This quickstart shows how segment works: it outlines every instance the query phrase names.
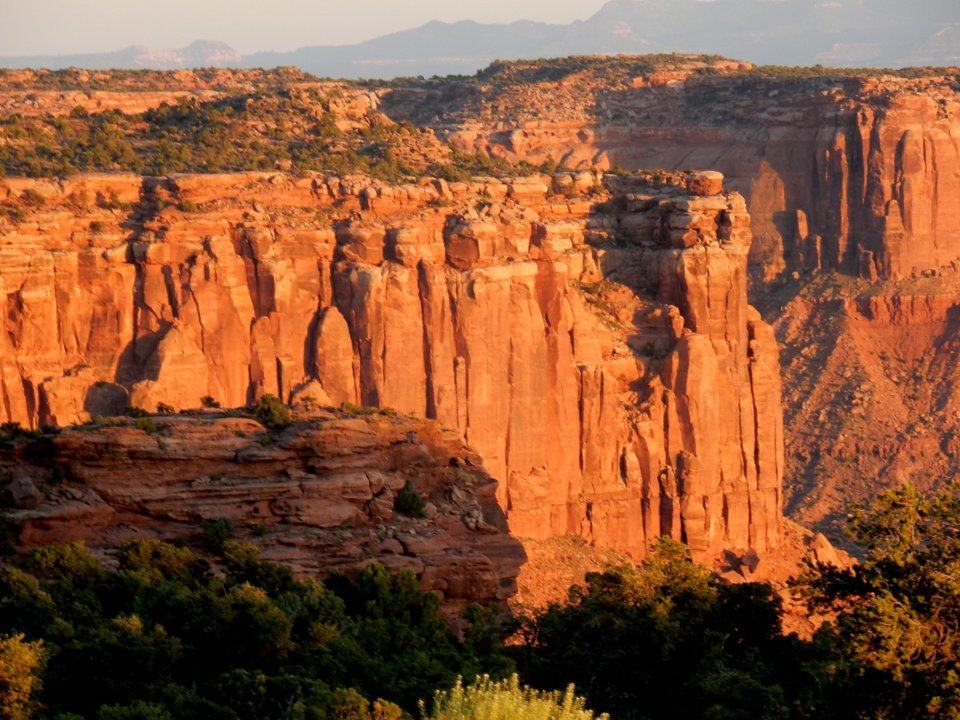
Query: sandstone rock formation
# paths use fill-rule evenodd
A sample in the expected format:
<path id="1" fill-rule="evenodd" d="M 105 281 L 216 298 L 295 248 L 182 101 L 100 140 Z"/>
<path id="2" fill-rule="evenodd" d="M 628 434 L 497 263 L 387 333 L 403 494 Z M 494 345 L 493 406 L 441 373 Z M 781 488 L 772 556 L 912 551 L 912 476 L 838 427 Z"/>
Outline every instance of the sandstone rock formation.
<path id="1" fill-rule="evenodd" d="M 785 505 L 790 516 L 811 526 L 832 527 L 842 521 L 850 501 L 868 501 L 882 489 L 910 480 L 922 488 L 936 487 L 960 476 L 960 421 L 957 392 L 958 331 L 957 309 L 960 304 L 960 275 L 949 269 L 915 278 L 876 282 L 826 275 L 788 284 L 765 300 L 783 344 L 782 363 L 786 433 L 787 482 Z"/>
<path id="2" fill-rule="evenodd" d="M 957 68 L 917 69 L 895 76 L 881 72 L 687 66 L 667 74 L 624 58 L 599 61 L 565 75 L 535 63 L 509 63 L 487 72 L 480 82 L 437 81 L 396 88 L 384 99 L 387 112 L 432 126 L 455 147 L 537 162 L 550 158 L 568 167 L 716 167 L 747 199 L 754 239 L 751 249 L 752 300 L 774 326 L 782 348 L 786 431 L 786 514 L 807 524 L 836 529 L 850 501 L 866 501 L 882 489 L 909 479 L 924 487 L 960 477 L 955 367 L 960 256 L 960 88 Z"/>
<path id="3" fill-rule="evenodd" d="M 6 518 L 16 527 L 19 549 L 83 539 L 94 550 L 108 553 L 129 536 L 149 536 L 172 540 L 197 539 L 205 521 L 231 519 L 238 538 L 257 545 L 263 559 L 284 563 L 300 576 L 353 571 L 373 561 L 414 571 L 425 589 L 438 593 L 449 616 L 457 618 L 470 603 L 504 601 L 513 594 L 524 555 L 521 545 L 507 534 L 504 515 L 494 496 L 496 481 L 483 470 L 480 459 L 452 432 L 432 422 L 376 413 L 317 412 L 302 414 L 285 430 L 269 431 L 254 419 L 209 412 L 198 415 L 159 417 L 145 424 L 123 417 L 38 438 L 21 437 L 0 444 L 0 472 L 13 505 Z M 427 502 L 425 519 L 408 517 L 394 510 L 394 498 L 409 482 Z"/>
<path id="4" fill-rule="evenodd" d="M 760 277 L 768 281 L 787 269 L 837 269 L 867 278 L 897 278 L 943 266 L 960 257 L 960 209 L 951 199 L 960 194 L 960 87 L 956 68 L 917 70 L 916 77 L 797 69 L 793 74 L 781 75 L 718 62 L 706 69 L 694 60 L 667 73 L 655 69 L 628 77 L 629 59 L 612 59 L 558 80 L 540 78 L 521 61 L 507 66 L 484 83 L 447 81 L 426 87 L 397 88 L 386 100 L 389 113 L 431 125 L 456 148 L 537 162 L 549 159 L 571 168 L 614 167 L 710 167 L 724 172 L 732 188 L 746 195 L 755 237 L 751 260 Z"/>
<path id="5" fill-rule="evenodd" d="M 291 176 L 275 173 L 173 177 L 79 176 L 63 181 L 6 179 L 6 196 L 32 200 L 20 216 L 0 220 L 0 297 L 6 300 L 0 336 L 0 418 L 29 426 L 60 425 L 119 412 L 124 406 L 192 408 L 209 395 L 227 407 L 246 404 L 263 394 L 392 408 L 430 418 L 456 430 L 483 456 L 514 534 L 532 539 L 570 533 L 638 557 L 660 533 L 685 540 L 702 559 L 725 549 L 767 551 L 779 544 L 783 442 L 777 350 L 771 329 L 746 302 L 750 224 L 742 196 L 723 193 L 719 173 L 622 178 L 585 173 L 459 183 L 430 179 L 394 187 L 359 177 Z"/>

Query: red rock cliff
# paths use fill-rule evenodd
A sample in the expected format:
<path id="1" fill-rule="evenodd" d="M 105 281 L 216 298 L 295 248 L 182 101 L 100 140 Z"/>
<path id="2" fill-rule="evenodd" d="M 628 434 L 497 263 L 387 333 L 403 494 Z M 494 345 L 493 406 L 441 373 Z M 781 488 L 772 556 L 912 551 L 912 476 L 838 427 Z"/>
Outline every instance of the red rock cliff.
<path id="1" fill-rule="evenodd" d="M 387 110 L 397 117 L 411 117 L 433 126 L 458 149 L 538 162 L 549 159 L 570 167 L 713 167 L 727 175 L 730 187 L 746 195 L 755 238 L 751 261 L 767 281 L 786 269 L 833 268 L 868 278 L 897 278 L 942 266 L 960 257 L 960 206 L 951 199 L 960 195 L 960 86 L 956 69 L 919 70 L 914 78 L 864 73 L 859 76 L 803 73 L 792 78 L 718 65 L 705 75 L 699 64 L 629 77 L 616 76 L 616 59 L 611 70 L 602 65 L 553 81 L 515 80 L 525 72 L 522 61 L 506 67 L 507 78 L 485 83 L 448 81 L 438 87 L 397 89 L 387 99 Z"/>
<path id="2" fill-rule="evenodd" d="M 0 298 L 6 298 L 0 347 L 0 418 L 30 425 L 68 423 L 134 406 L 198 407 L 206 394 L 231 407 L 268 392 L 288 399 L 311 395 L 319 404 L 361 403 L 427 416 L 458 430 L 485 459 L 514 534 L 535 539 L 568 532 L 638 556 L 661 533 L 684 539 L 704 559 L 723 548 L 767 550 L 779 544 L 783 444 L 776 342 L 746 298 L 749 219 L 741 196 L 723 193 L 721 178 L 708 174 L 674 176 L 654 187 L 637 178 L 607 178 L 585 174 L 452 184 L 431 180 L 403 186 L 381 185 L 362 178 L 292 177 L 274 174 L 169 177 L 79 176 L 64 182 L 5 180 L 10 196 L 31 198 L 31 209 L 0 228 Z"/>

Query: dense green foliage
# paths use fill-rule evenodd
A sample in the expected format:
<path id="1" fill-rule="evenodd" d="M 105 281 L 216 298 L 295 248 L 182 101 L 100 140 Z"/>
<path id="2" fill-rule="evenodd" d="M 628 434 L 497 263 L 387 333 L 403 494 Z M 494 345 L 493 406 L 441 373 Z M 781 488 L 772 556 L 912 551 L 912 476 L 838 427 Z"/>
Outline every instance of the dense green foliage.
<path id="1" fill-rule="evenodd" d="M 811 567 L 799 583 L 814 605 L 839 610 L 835 640 L 850 668 L 849 691 L 863 699 L 858 717 L 885 720 L 904 718 L 954 720 L 960 717 L 960 488 L 954 485 L 928 497 L 910 485 L 880 495 L 872 506 L 856 510 L 849 519 L 850 536 L 866 551 L 861 563 L 846 571 L 827 566 Z"/>
<path id="2" fill-rule="evenodd" d="M 719 585 L 706 570 L 690 562 L 686 548 L 672 541 L 662 539 L 655 554 L 638 568 L 623 567 L 588 575 L 585 586 L 572 588 L 568 604 L 556 605 L 526 624 L 526 642 L 517 659 L 523 677 L 537 687 L 561 688 L 573 681 L 595 709 L 608 711 L 613 718 L 762 720 L 806 716 L 793 711 L 803 704 L 810 705 L 808 664 L 814 660 L 813 647 L 781 633 L 779 600 L 768 586 L 757 584 Z"/>
<path id="3" fill-rule="evenodd" d="M 597 716 L 585 707 L 585 701 L 575 695 L 573 686 L 568 686 L 564 692 L 543 692 L 520 686 L 519 677 L 515 674 L 505 680 L 495 681 L 486 676 L 479 677 L 471 684 L 465 687 L 460 679 L 451 690 L 436 691 L 429 712 L 425 703 L 421 707 L 424 720 L 595 720 L 608 720 L 606 715 Z"/>
<path id="4" fill-rule="evenodd" d="M 720 585 L 705 571 L 687 562 L 685 548 L 665 540 L 640 568 L 619 568 L 588 576 L 585 586 L 572 589 L 569 601 L 525 622 L 525 642 L 516 657 L 523 678 L 537 687 L 560 688 L 573 681 L 595 709 L 609 711 L 614 718 L 764 719 L 787 718 L 826 720 L 960 719 L 960 488 L 952 487 L 928 496 L 909 486 L 883 494 L 870 506 L 856 509 L 850 516 L 849 533 L 866 554 L 851 570 L 813 563 L 795 584 L 815 609 L 827 610 L 835 616 L 808 641 L 781 634 L 781 603 L 765 585 Z"/>
<path id="5" fill-rule="evenodd" d="M 437 597 L 422 592 L 411 573 L 388 574 L 382 566 L 368 566 L 354 581 L 337 575 L 324 583 L 294 580 L 287 569 L 257 561 L 250 548 L 228 540 L 224 544 L 225 575 L 214 574 L 209 563 L 189 550 L 142 539 L 124 544 L 116 570 L 109 570 L 78 545 L 40 550 L 25 568 L 6 568 L 0 577 L 0 636 L 23 632 L 28 640 L 42 639 L 48 660 L 40 676 L 42 690 L 36 697 L 50 717 L 128 718 L 227 719 L 400 717 L 388 702 L 411 711 L 436 688 L 450 686 L 458 675 L 508 674 L 512 665 L 485 639 L 489 632 L 478 625 L 466 633 L 466 642 L 458 641 L 438 614 Z M 384 698 L 371 706 L 366 698 Z M 476 622 L 486 617 L 474 612 Z"/>

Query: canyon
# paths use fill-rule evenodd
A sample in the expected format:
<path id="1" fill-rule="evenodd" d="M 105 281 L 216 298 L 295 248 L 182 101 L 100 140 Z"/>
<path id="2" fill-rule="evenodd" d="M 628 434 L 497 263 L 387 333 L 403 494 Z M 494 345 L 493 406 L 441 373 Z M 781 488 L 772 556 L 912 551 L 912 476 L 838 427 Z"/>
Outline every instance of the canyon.
<path id="1" fill-rule="evenodd" d="M 581 547 L 551 546 L 559 537 L 579 538 L 585 548 L 639 559 L 660 534 L 681 540 L 731 581 L 784 574 L 773 568 L 810 550 L 828 559 L 833 550 L 782 515 L 837 537 L 847 506 L 907 479 L 930 488 L 960 475 L 960 423 L 954 389 L 960 295 L 960 73 L 953 68 L 895 72 L 763 68 L 713 57 L 673 55 L 497 63 L 474 76 L 359 84 L 316 80 L 296 71 L 183 71 L 150 74 L 14 71 L 0 77 L 0 112 L 28 129 L 0 144 L 0 155 L 63 124 L 101 116 L 125 117 L 135 153 L 145 147 L 136 125 L 155 110 L 254 107 L 269 87 L 271 116 L 237 114 L 231 121 L 255 139 L 289 131 L 293 149 L 322 127 L 334 148 L 352 143 L 351 163 L 402 144 L 401 161 L 358 174 L 303 169 L 290 159 L 252 158 L 267 171 L 136 174 L 107 163 L 106 172 L 0 179 L 0 297 L 5 300 L 0 337 L 0 420 L 75 439 L 74 424 L 123 437 L 111 446 L 122 458 L 143 444 L 139 434 L 110 427 L 126 409 L 191 412 L 209 402 L 236 409 L 269 395 L 340 418 L 370 407 L 434 421 L 459 436 L 487 475 L 509 532 L 523 543 L 534 577 L 550 577 L 553 550 L 579 557 Z M 190 477 L 278 474 L 255 464 L 221 471 L 197 466 Z M 189 421 L 169 416 L 167 435 L 199 438 Z M 475 597 L 517 575 L 511 559 Z M 65 533 L 53 494 L 47 523 Z"/>
<path id="2" fill-rule="evenodd" d="M 849 502 L 870 499 L 878 490 L 909 480 L 927 488 L 957 477 L 957 401 L 953 398 L 960 226 L 960 76 L 955 68 L 918 69 L 903 73 L 797 68 L 774 72 L 747 64 L 688 57 L 665 63 L 605 62 L 504 63 L 490 68 L 479 80 L 409 83 L 383 98 L 387 113 L 429 125 L 456 148 L 571 167 L 712 167 L 724 173 L 728 186 L 746 196 L 754 238 L 750 253 L 751 299 L 775 329 L 782 347 L 786 441 L 785 506 L 790 517 L 836 534 Z"/>
<path id="3" fill-rule="evenodd" d="M 459 431 L 500 484 L 496 493 L 514 535 L 538 541 L 569 533 L 639 558 L 661 533 L 683 540 L 705 561 L 722 552 L 773 552 L 779 544 L 783 446 L 777 349 L 772 330 L 746 302 L 749 218 L 740 195 L 724 193 L 719 173 L 675 174 L 668 179 L 583 173 L 459 183 L 428 179 L 397 187 L 360 178 L 249 173 L 211 176 L 77 176 L 64 181 L 6 179 L 7 193 L 44 200 L 0 237 L 0 274 L 7 301 L 0 372 L 4 419 L 30 427 L 61 427 L 137 407 L 148 411 L 197 408 L 209 397 L 227 407 L 243 406 L 266 394 L 328 406 L 365 405 L 429 418 Z"/>
<path id="4" fill-rule="evenodd" d="M 677 56 L 670 63 L 559 61 L 554 65 L 519 62 L 492 66 L 482 81 L 452 79 L 398 87 L 384 96 L 383 109 L 393 117 L 414 120 L 433 128 L 455 148 L 534 162 L 549 160 L 570 168 L 710 168 L 724 173 L 729 187 L 746 196 L 754 235 L 750 265 L 761 281 L 769 281 L 788 270 L 835 270 L 869 279 L 897 278 L 941 267 L 960 258 L 960 211 L 952 200 L 960 190 L 957 168 L 960 164 L 960 73 L 943 67 L 901 76 L 798 68 L 795 73 L 769 74 L 746 63 Z"/>

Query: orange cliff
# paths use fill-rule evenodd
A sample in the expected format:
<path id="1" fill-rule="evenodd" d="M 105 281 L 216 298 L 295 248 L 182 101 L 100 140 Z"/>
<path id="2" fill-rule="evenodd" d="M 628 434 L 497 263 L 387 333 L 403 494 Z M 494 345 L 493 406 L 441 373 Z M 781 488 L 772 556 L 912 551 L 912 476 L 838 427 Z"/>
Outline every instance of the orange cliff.
<path id="1" fill-rule="evenodd" d="M 398 87 L 384 97 L 384 109 L 395 118 L 411 118 L 432 127 L 457 149 L 534 162 L 555 161 L 568 168 L 653 167 L 712 167 L 726 174 L 729 186 L 746 196 L 755 239 L 750 261 L 760 277 L 768 282 L 785 270 L 834 269 L 869 279 L 906 277 L 960 260 L 960 205 L 951 200 L 960 194 L 960 73 L 956 68 L 919 69 L 906 78 L 881 73 L 796 69 L 793 74 L 719 63 L 705 69 L 702 62 L 682 62 L 681 56 L 672 72 L 654 71 L 616 78 L 631 59 L 594 60 L 594 67 L 554 80 L 528 80 L 539 75 L 522 61 L 505 65 L 484 82 L 449 80 L 420 86 Z"/>
<path id="2" fill-rule="evenodd" d="M 751 234 L 743 197 L 723 191 L 719 173 L 675 174 L 653 185 L 642 177 L 617 177 L 587 173 L 454 183 L 428 179 L 397 187 L 362 178 L 292 177 L 277 173 L 145 178 L 128 175 L 79 176 L 63 181 L 6 179 L 0 193 L 31 200 L 21 214 L 0 220 L 0 296 L 6 300 L 0 344 L 0 420 L 61 426 L 133 406 L 192 408 L 208 395 L 227 406 L 240 406 L 267 392 L 291 401 L 310 397 L 320 405 L 365 404 L 432 418 L 458 431 L 483 457 L 514 535 L 535 540 L 573 532 L 600 546 L 640 556 L 661 533 L 686 541 L 704 560 L 724 550 L 768 552 L 780 544 L 783 444 L 777 347 L 771 329 L 747 303 L 747 263 Z"/>

